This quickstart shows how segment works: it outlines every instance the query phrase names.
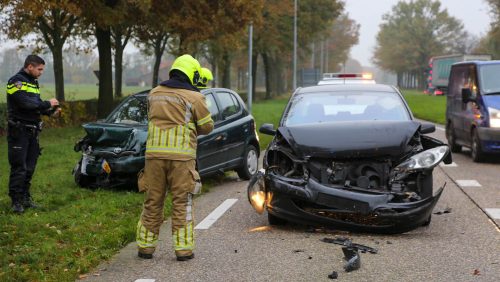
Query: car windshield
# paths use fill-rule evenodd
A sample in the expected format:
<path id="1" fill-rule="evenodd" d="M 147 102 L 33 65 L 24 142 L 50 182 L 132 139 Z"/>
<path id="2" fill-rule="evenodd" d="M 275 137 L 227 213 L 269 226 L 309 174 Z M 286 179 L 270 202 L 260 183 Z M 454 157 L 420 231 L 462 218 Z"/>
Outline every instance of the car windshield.
<path id="1" fill-rule="evenodd" d="M 292 99 L 288 112 L 285 114 L 284 125 L 288 126 L 301 124 L 331 122 L 352 121 L 380 120 L 391 121 L 406 121 L 411 119 L 405 105 L 400 97 L 397 93 L 387 92 L 349 91 L 347 92 L 323 92 L 298 95 Z"/>
<path id="2" fill-rule="evenodd" d="M 500 64 L 492 64 L 490 65 L 484 65 L 480 67 L 479 75 L 480 77 L 480 84 L 484 94 L 495 93 L 499 93 L 500 91 L 500 80 L 498 79 L 498 75 L 500 72 Z"/>
<path id="3" fill-rule="evenodd" d="M 131 96 L 123 103 L 120 106 L 105 122 L 112 123 L 137 124 L 147 124 L 148 119 L 147 110 L 147 101 L 145 96 Z"/>

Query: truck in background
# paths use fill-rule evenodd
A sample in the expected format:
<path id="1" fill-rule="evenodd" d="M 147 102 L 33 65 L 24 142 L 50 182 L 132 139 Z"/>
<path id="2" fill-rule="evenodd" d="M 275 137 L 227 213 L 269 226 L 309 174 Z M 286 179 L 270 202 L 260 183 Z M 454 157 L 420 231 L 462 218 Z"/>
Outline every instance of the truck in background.
<path id="1" fill-rule="evenodd" d="M 442 95 L 446 94 L 448 86 L 449 78 L 451 67 L 454 63 L 465 61 L 487 61 L 492 59 L 491 55 L 483 54 L 456 54 L 452 55 L 440 56 L 432 57 L 429 61 L 429 65 L 427 77 L 427 87 L 424 93 L 431 95 Z"/>

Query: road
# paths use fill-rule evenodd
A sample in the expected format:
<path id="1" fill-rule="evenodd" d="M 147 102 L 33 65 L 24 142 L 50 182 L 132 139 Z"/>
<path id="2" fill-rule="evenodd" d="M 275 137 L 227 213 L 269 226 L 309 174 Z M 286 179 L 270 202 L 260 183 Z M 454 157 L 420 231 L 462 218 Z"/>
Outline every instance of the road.
<path id="1" fill-rule="evenodd" d="M 195 201 L 195 217 L 199 223 L 220 206 L 228 208 L 212 225 L 203 224 L 207 229 L 196 229 L 196 259 L 186 262 L 176 262 L 169 236 L 170 224 L 168 220 L 163 227 L 159 247 L 152 260 L 137 259 L 137 251 L 134 243 L 127 246 L 109 262 L 102 263 L 85 281 L 134 281 L 141 282 L 164 281 L 331 281 L 327 276 L 335 270 L 338 274 L 338 280 L 347 281 L 500 281 L 500 189 L 498 182 L 500 171 L 500 162 L 480 164 L 473 163 L 468 153 L 453 154 L 454 165 L 436 167 L 434 171 L 434 188 L 447 184 L 443 194 L 434 211 L 452 210 L 448 213 L 434 214 L 430 225 L 401 235 L 376 235 L 320 230 L 310 230 L 303 226 L 291 225 L 280 227 L 268 227 L 266 215 L 258 215 L 249 204 L 246 195 L 246 182 L 231 178 Z M 343 270 L 344 259 L 340 246 L 321 242 L 322 237 L 334 238 L 338 236 L 349 237 L 356 243 L 379 249 L 377 254 L 361 253 L 361 269 L 348 273 Z M 439 127 L 431 136 L 444 140 L 444 131 Z"/>

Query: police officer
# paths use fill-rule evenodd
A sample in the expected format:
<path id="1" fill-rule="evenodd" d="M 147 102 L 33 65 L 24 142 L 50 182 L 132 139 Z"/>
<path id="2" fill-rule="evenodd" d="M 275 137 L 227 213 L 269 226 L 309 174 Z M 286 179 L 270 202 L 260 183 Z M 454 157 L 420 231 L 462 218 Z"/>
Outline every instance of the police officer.
<path id="1" fill-rule="evenodd" d="M 199 89 L 204 89 L 208 88 L 208 83 L 213 80 L 213 76 L 211 71 L 207 68 L 203 68 L 205 67 L 201 68 L 200 77 L 199 81 L 196 86 Z"/>
<path id="2" fill-rule="evenodd" d="M 160 83 L 160 85 L 150 91 L 148 98 L 149 105 L 148 118 L 148 135 L 146 145 L 146 157 L 144 173 L 139 179 L 139 189 L 146 191 L 142 214 L 137 226 L 136 240 L 138 245 L 138 257 L 147 259 L 151 259 L 157 245 L 160 228 L 163 221 L 163 210 L 165 197 L 168 189 L 172 192 L 172 240 L 177 260 L 182 261 L 188 260 L 193 258 L 194 241 L 193 194 L 198 193 L 201 186 L 200 177 L 195 168 L 197 141 L 197 135 L 210 133 L 213 128 L 213 122 L 204 97 L 195 86 L 199 82 L 201 69 L 199 62 L 190 55 L 182 55 L 175 60 L 169 72 L 170 79 Z"/>
<path id="3" fill-rule="evenodd" d="M 40 57 L 36 55 L 29 55 L 25 60 L 24 67 L 16 74 L 8 80 L 7 89 L 8 125 L 8 159 L 11 167 L 9 183 L 9 195 L 12 201 L 12 210 L 17 213 L 23 213 L 26 208 L 37 208 L 31 197 L 30 190 L 31 181 L 40 152 L 38 136 L 41 129 L 40 114 L 51 115 L 59 112 L 59 102 L 54 98 L 47 101 L 41 101 L 38 79 L 43 73 L 45 66 L 45 61 Z"/>

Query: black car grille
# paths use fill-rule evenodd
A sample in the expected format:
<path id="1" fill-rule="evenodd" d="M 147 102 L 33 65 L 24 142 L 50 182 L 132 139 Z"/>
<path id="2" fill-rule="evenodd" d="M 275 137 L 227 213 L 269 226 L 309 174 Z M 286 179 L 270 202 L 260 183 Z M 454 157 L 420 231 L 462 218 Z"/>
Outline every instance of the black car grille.
<path id="1" fill-rule="evenodd" d="M 357 212 L 363 213 L 365 214 L 369 212 L 369 207 L 368 203 L 340 197 L 336 196 L 332 196 L 327 194 L 322 193 L 318 193 L 318 196 L 316 202 L 317 204 L 337 209 L 342 210 Z"/>

